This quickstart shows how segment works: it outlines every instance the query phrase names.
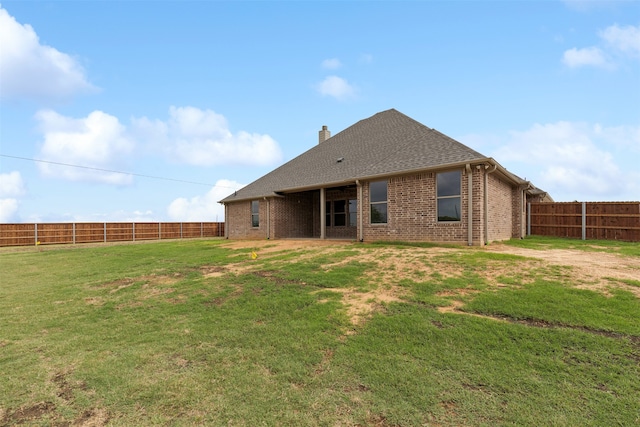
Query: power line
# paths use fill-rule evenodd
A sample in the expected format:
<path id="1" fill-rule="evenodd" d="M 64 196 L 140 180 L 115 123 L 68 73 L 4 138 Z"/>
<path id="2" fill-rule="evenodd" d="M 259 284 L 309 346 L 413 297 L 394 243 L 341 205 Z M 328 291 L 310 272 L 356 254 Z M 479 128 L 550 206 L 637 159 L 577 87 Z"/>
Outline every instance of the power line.
<path id="1" fill-rule="evenodd" d="M 84 169 L 105 172 L 122 174 L 146 178 L 177 182 L 198 185 L 213 187 L 226 188 L 237 190 L 237 188 L 233 187 L 190 181 L 170 178 L 148 175 L 136 173 L 119 171 L 94 167 L 70 164 L 59 162 L 24 157 L 0 154 L 0 157 L 2 157 L 37 162 Z"/>

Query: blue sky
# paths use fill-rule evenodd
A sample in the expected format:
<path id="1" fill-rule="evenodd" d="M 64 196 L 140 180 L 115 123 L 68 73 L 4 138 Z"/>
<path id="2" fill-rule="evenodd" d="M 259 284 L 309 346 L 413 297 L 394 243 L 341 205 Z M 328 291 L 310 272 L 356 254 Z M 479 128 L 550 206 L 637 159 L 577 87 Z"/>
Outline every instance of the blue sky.
<path id="1" fill-rule="evenodd" d="M 636 1 L 470 1 L 352 2 L 76 1 L 5 1 L 0 4 L 0 222 L 105 221 L 223 221 L 223 210 L 217 201 L 317 144 L 318 131 L 326 124 L 333 134 L 377 112 L 393 108 L 495 159 L 512 172 L 550 193 L 557 200 L 640 200 L 640 3 Z"/>

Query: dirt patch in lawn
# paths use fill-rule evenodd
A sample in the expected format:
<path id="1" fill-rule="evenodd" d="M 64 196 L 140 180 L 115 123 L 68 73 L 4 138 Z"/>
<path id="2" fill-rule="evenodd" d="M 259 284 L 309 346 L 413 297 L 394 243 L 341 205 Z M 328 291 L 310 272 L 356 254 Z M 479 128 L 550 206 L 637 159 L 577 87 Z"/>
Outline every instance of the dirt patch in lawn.
<path id="1" fill-rule="evenodd" d="M 103 408 L 93 408 L 85 411 L 80 414 L 72 421 L 65 420 L 54 402 L 47 401 L 24 406 L 12 411 L 8 411 L 0 408 L 0 426 L 19 425 L 25 424 L 32 425 L 48 425 L 71 426 L 96 427 L 104 426 L 109 422 L 110 417 L 107 411 Z M 71 370 L 61 372 L 57 372 L 52 376 L 51 381 L 58 389 L 57 396 L 68 405 L 73 405 L 76 391 L 87 392 L 87 385 L 82 381 L 73 381 L 69 379 Z"/>
<path id="2" fill-rule="evenodd" d="M 389 287 L 384 289 L 378 289 L 366 292 L 358 292 L 357 290 L 346 288 L 332 288 L 331 291 L 342 294 L 342 300 L 346 308 L 350 320 L 353 325 L 359 325 L 363 323 L 376 311 L 380 309 L 387 303 L 391 302 L 402 301 L 401 297 L 404 292 L 400 287 Z"/>
<path id="3" fill-rule="evenodd" d="M 282 251 L 308 249 L 323 247 L 335 247 L 343 249 L 347 246 L 351 246 L 356 247 L 361 244 L 348 240 L 330 240 L 308 239 L 284 239 L 280 240 L 231 240 L 219 246 L 234 249 L 244 249 L 260 251 L 262 253 L 278 252 Z"/>
<path id="4" fill-rule="evenodd" d="M 492 244 L 487 249 L 488 251 L 513 254 L 541 260 L 551 265 L 566 266 L 572 267 L 570 273 L 572 280 L 578 288 L 595 290 L 607 293 L 608 288 L 620 288 L 629 291 L 640 298 L 640 287 L 625 284 L 619 280 L 631 280 L 640 281 L 640 258 L 623 256 L 617 254 L 602 252 L 587 252 L 583 251 L 558 249 L 538 250 L 514 247 L 502 244 Z"/>
<path id="5" fill-rule="evenodd" d="M 566 268 L 554 268 L 554 279 L 569 280 L 574 286 L 608 294 L 612 288 L 620 288 L 631 292 L 640 298 L 640 287 L 626 284 L 619 280 L 640 280 L 640 259 L 610 253 L 552 249 L 544 251 L 518 248 L 498 243 L 494 243 L 486 248 L 448 247 L 418 247 L 372 246 L 344 240 L 309 240 L 228 241 L 224 246 L 234 249 L 247 249 L 246 258 L 239 263 L 229 264 L 222 269 L 212 269 L 207 276 L 212 277 L 230 272 L 243 273 L 254 271 L 256 265 L 251 255 L 254 251 L 258 259 L 266 259 L 286 251 L 300 251 L 302 256 L 309 251 L 308 257 L 348 250 L 356 252 L 354 256 L 348 257 L 343 261 L 328 265 L 327 268 L 337 267 L 341 264 L 356 261 L 376 265 L 366 275 L 376 289 L 365 292 L 359 292 L 353 289 L 331 289 L 341 294 L 352 324 L 359 325 L 387 302 L 400 301 L 407 289 L 397 285 L 403 280 L 423 281 L 462 276 L 464 267 L 448 259 L 447 255 L 467 252 L 471 250 L 483 250 L 522 256 L 529 259 L 515 262 L 500 260 L 488 260 L 486 269 L 478 269 L 475 273 L 486 280 L 490 286 L 502 287 L 501 277 L 518 277 L 521 284 L 531 283 L 542 269 L 558 265 Z M 461 303 L 457 301 L 450 306 L 441 310 L 460 312 Z M 295 262 L 302 258 L 296 257 L 287 262 Z"/>
<path id="6" fill-rule="evenodd" d="M 148 275 L 136 277 L 128 277 L 99 285 L 97 288 L 110 288 L 110 293 L 116 293 L 119 291 L 137 284 L 143 284 L 144 287 L 159 285 L 171 285 L 177 283 L 180 279 L 179 275 L 170 276 L 164 275 L 153 275 Z"/>

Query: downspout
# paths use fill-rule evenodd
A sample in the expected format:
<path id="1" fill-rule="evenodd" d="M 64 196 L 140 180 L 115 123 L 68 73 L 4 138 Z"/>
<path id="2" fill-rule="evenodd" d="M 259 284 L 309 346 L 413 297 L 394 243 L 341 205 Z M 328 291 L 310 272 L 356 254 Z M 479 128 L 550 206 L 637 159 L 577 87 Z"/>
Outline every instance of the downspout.
<path id="1" fill-rule="evenodd" d="M 522 203 L 521 210 L 519 215 L 521 219 L 520 230 L 520 239 L 523 239 L 525 237 L 526 219 L 525 213 L 526 211 L 526 194 L 529 184 L 527 184 L 527 185 L 522 191 Z"/>
<path id="2" fill-rule="evenodd" d="M 358 193 L 357 192 L 358 215 L 358 228 L 359 242 L 363 242 L 364 238 L 363 233 L 363 215 L 362 217 L 363 211 L 362 207 L 363 195 L 363 190 L 362 183 L 358 180 L 356 180 L 357 189 Z"/>
<path id="3" fill-rule="evenodd" d="M 266 201 L 267 215 L 267 224 L 266 239 L 269 240 L 270 238 L 270 230 L 271 225 L 270 220 L 270 200 L 266 197 L 262 198 Z"/>
<path id="4" fill-rule="evenodd" d="M 488 170 L 491 165 L 487 164 L 485 165 L 484 186 L 484 225 L 485 245 L 489 244 L 488 225 L 489 212 L 488 191 L 488 175 L 496 171 L 497 165 L 493 165 L 493 167 L 489 172 Z"/>
<path id="5" fill-rule="evenodd" d="M 468 245 L 471 246 L 473 245 L 473 202 L 472 179 L 473 179 L 472 174 L 472 169 L 470 164 L 466 164 L 465 167 L 467 173 L 468 187 Z"/>

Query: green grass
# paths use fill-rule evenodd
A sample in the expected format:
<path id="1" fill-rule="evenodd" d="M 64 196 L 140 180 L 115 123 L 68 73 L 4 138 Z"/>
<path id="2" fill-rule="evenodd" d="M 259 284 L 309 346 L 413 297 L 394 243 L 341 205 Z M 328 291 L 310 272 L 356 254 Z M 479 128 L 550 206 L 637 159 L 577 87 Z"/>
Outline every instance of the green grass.
<path id="1" fill-rule="evenodd" d="M 537 280 L 532 284 L 515 289 L 501 289 L 496 292 L 480 294 L 464 308 L 472 312 L 506 317 L 517 320 L 538 321 L 553 325 L 583 328 L 597 331 L 616 332 L 640 337 L 640 300 L 629 292 L 614 289 L 612 297 L 587 290 L 570 288 L 556 282 Z"/>
<path id="2" fill-rule="evenodd" d="M 400 241 L 375 241 L 367 243 L 367 246 L 374 247 L 401 247 L 407 248 L 411 247 L 424 248 L 442 247 L 453 248 L 460 248 L 460 245 L 439 243 L 431 242 L 422 242 Z"/>
<path id="3" fill-rule="evenodd" d="M 255 261 L 249 257 L 251 250 L 231 250 L 220 240 L 191 240 L 97 247 L 78 247 L 1 252 L 0 314 L 0 425 L 68 425 L 88 420 L 97 425 L 238 425 L 481 426 L 488 425 L 623 426 L 640 424 L 640 304 L 631 292 L 612 290 L 611 295 L 575 288 L 548 266 L 527 267 L 534 280 L 524 283 L 518 265 L 531 261 L 526 258 L 463 247 L 429 257 L 429 245 L 393 244 L 345 245 L 343 249 L 328 251 L 321 247 L 259 254 Z M 402 290 L 400 301 L 385 303 L 355 327 L 350 321 L 341 291 L 362 292 L 393 285 Z M 418 281 L 406 278 L 383 282 L 383 273 L 397 270 L 370 260 L 377 248 L 392 248 L 432 269 Z M 464 301 L 464 311 L 491 317 L 437 311 L 455 300 Z M 500 268 L 502 288 L 493 286 L 487 271 Z M 637 287 L 637 281 L 616 280 Z"/>
<path id="4" fill-rule="evenodd" d="M 612 252 L 627 256 L 640 257 L 640 243 L 636 242 L 628 242 L 608 240 L 584 240 L 555 237 L 537 236 L 529 236 L 524 239 L 513 239 L 505 243 L 512 246 L 539 250 L 556 249 L 568 249 L 595 252 Z"/>

